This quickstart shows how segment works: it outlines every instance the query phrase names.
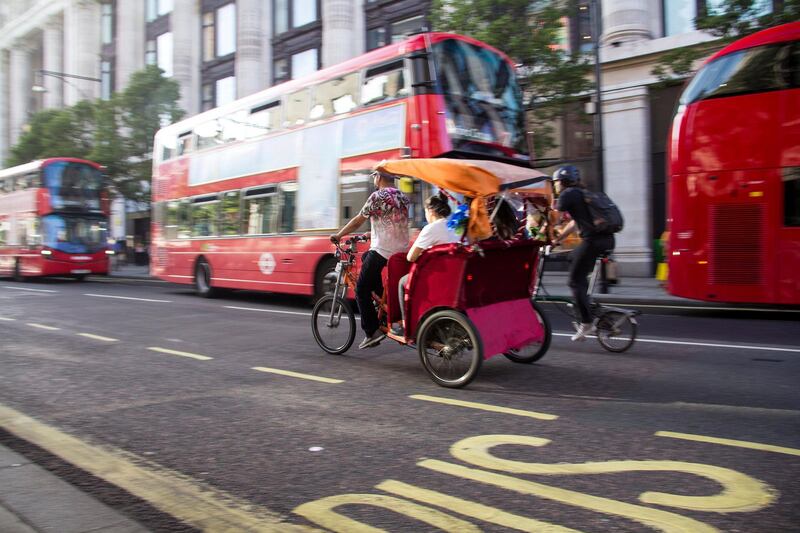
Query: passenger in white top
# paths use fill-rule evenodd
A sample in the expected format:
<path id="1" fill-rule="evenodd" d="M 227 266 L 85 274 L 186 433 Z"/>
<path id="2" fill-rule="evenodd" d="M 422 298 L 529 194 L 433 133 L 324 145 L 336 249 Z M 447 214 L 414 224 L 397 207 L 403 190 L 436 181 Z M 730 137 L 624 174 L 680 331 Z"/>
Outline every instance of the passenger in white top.
<path id="1" fill-rule="evenodd" d="M 425 216 L 428 223 L 421 231 L 408 253 L 406 258 L 410 262 L 415 262 L 424 250 L 440 244 L 459 242 L 458 236 L 447 227 L 447 218 L 450 214 L 451 210 L 446 197 L 440 193 L 429 197 L 425 203 Z M 401 277 L 398 287 L 398 293 L 401 312 L 404 322 L 405 318 L 404 300 L 405 288 L 409 275 Z M 394 334 L 400 334 L 401 330 L 393 329 Z"/>

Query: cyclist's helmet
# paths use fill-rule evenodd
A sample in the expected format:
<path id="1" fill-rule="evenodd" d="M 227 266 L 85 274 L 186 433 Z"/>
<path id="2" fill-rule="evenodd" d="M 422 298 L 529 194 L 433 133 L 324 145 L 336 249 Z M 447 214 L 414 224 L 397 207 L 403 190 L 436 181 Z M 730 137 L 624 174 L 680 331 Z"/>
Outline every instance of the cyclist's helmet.
<path id="1" fill-rule="evenodd" d="M 564 186 L 567 187 L 573 186 L 581 182 L 579 169 L 572 165 L 566 165 L 557 169 L 551 178 L 555 181 L 561 181 Z"/>

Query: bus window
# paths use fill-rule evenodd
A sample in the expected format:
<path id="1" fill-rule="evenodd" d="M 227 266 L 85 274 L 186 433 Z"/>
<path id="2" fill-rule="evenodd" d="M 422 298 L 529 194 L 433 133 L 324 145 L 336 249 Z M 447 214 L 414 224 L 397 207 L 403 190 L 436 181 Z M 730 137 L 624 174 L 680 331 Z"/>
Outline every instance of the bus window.
<path id="1" fill-rule="evenodd" d="M 793 169 L 784 175 L 784 226 L 789 227 L 800 227 L 800 169 Z"/>
<path id="2" fill-rule="evenodd" d="M 192 132 L 185 132 L 178 137 L 178 155 L 183 155 L 192 152 Z"/>
<path id="3" fill-rule="evenodd" d="M 194 130 L 194 132 L 197 137 L 197 149 L 200 150 L 207 148 L 214 147 L 222 144 L 222 129 L 220 123 L 216 120 L 214 120 L 197 126 Z"/>
<path id="4" fill-rule="evenodd" d="M 681 104 L 690 104 L 698 100 L 762 92 L 790 88 L 791 80 L 782 67 L 788 63 L 791 56 L 791 44 L 761 46 L 742 50 L 725 55 L 706 65 L 689 85 L 681 98 Z"/>
<path id="5" fill-rule="evenodd" d="M 9 222 L 6 220 L 0 220 L 0 246 L 6 245 L 7 235 L 8 234 Z"/>
<path id="6" fill-rule="evenodd" d="M 295 182 L 287 182 L 280 185 L 281 200 L 280 223 L 280 233 L 293 233 L 295 230 L 295 212 L 297 183 Z"/>
<path id="7" fill-rule="evenodd" d="M 290 127 L 296 125 L 302 125 L 308 118 L 309 112 L 310 94 L 309 90 L 303 89 L 287 96 L 286 105 L 286 125 Z"/>
<path id="8" fill-rule="evenodd" d="M 373 181 L 370 177 L 370 170 L 365 170 L 360 172 L 344 175 L 340 177 L 340 187 L 341 209 L 339 226 L 343 226 L 358 213 L 366 202 L 369 195 L 374 189 Z M 363 232 L 369 230 L 366 223 L 355 230 L 355 232 Z"/>
<path id="9" fill-rule="evenodd" d="M 250 114 L 247 120 L 248 124 L 248 136 L 251 137 L 261 135 L 279 129 L 281 124 L 282 116 L 282 108 L 279 101 L 276 100 L 250 109 Z"/>
<path id="10" fill-rule="evenodd" d="M 220 222 L 221 235 L 226 236 L 238 235 L 241 229 L 240 218 L 240 191 L 230 191 L 222 194 L 221 199 L 221 224 Z"/>
<path id="11" fill-rule="evenodd" d="M 276 186 L 271 185 L 248 190 L 244 194 L 244 218 L 246 225 L 246 232 L 248 235 L 271 234 L 276 233 L 277 229 L 278 199 Z"/>
<path id="12" fill-rule="evenodd" d="M 189 202 L 186 200 L 176 200 L 167 202 L 167 207 L 165 233 L 166 239 L 185 238 L 191 237 L 191 229 L 189 219 Z"/>
<path id="13" fill-rule="evenodd" d="M 170 159 L 176 157 L 177 153 L 177 137 L 166 135 L 161 137 L 159 141 L 162 146 L 162 162 Z"/>
<path id="14" fill-rule="evenodd" d="M 310 112 L 310 118 L 314 120 L 348 112 L 357 106 L 358 74 L 355 73 L 319 84 L 314 90 L 314 102 Z"/>
<path id="15" fill-rule="evenodd" d="M 403 61 L 401 60 L 367 70 L 361 90 L 361 105 L 369 105 L 406 96 L 407 92 L 405 84 L 403 65 Z"/>
<path id="16" fill-rule="evenodd" d="M 192 233 L 192 237 L 208 237 L 218 235 L 218 213 L 219 201 L 217 195 L 208 196 L 195 198 L 191 207 Z"/>

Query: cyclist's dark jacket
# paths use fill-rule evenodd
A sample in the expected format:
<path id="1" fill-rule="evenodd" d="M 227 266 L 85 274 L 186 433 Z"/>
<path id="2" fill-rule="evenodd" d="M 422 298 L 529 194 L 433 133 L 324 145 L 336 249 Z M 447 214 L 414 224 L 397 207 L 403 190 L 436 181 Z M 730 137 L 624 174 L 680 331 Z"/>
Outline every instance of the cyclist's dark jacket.
<path id="1" fill-rule="evenodd" d="M 568 212 L 578 225 L 580 237 L 584 239 L 595 236 L 593 233 L 594 228 L 591 216 L 584 200 L 583 191 L 577 187 L 569 187 L 561 192 L 559 196 L 556 209 L 560 212 Z"/>

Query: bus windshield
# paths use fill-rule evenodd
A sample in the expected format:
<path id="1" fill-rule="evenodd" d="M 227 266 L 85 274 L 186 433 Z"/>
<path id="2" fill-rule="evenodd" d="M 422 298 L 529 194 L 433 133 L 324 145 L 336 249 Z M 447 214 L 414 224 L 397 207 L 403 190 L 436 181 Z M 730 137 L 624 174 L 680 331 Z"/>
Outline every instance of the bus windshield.
<path id="1" fill-rule="evenodd" d="M 102 176 L 99 170 L 84 163 L 58 161 L 48 165 L 43 169 L 44 185 L 49 191 L 53 209 L 76 208 L 100 211 L 100 194 L 102 186 Z"/>
<path id="2" fill-rule="evenodd" d="M 514 70 L 500 55 L 488 49 L 459 40 L 449 39 L 433 44 L 438 74 L 438 79 L 447 105 L 447 129 L 456 147 L 470 141 L 498 144 L 524 152 L 524 116 L 521 91 L 517 83 Z"/>
<path id="3" fill-rule="evenodd" d="M 42 225 L 43 245 L 66 253 L 94 253 L 105 247 L 107 243 L 107 221 L 102 217 L 65 216 L 52 214 L 42 217 Z"/>

